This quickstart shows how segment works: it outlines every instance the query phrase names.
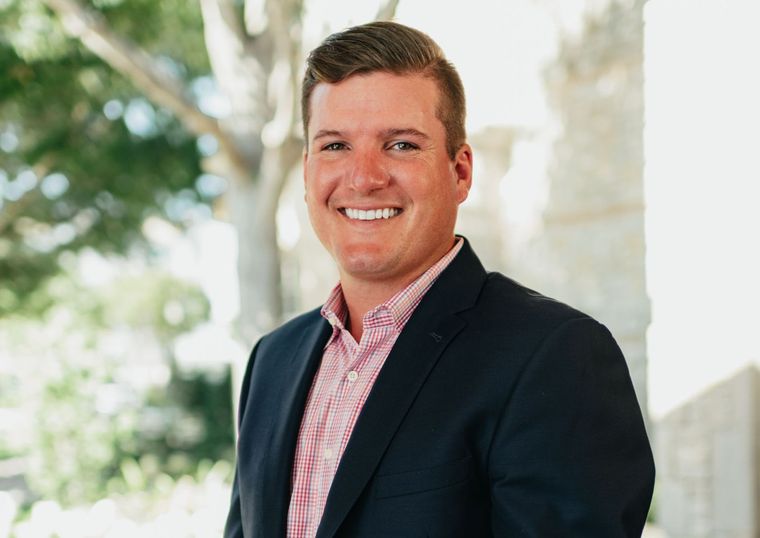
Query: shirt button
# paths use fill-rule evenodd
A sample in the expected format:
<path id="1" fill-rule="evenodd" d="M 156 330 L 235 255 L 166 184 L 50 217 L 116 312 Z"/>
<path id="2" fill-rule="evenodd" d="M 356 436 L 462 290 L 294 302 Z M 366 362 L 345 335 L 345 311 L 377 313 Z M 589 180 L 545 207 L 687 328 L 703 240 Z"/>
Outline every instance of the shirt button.
<path id="1" fill-rule="evenodd" d="M 348 381 L 353 382 L 357 380 L 358 378 L 358 373 L 355 371 L 350 371 L 347 375 Z"/>
<path id="2" fill-rule="evenodd" d="M 328 448 L 324 450 L 324 458 L 328 460 L 333 458 L 333 450 L 330 448 Z"/>

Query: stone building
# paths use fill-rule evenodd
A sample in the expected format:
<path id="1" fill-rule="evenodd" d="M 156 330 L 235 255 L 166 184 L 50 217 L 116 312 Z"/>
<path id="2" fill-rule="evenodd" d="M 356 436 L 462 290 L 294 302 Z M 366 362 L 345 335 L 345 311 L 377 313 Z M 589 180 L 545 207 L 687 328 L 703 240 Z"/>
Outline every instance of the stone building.
<path id="1" fill-rule="evenodd" d="M 756 367 L 747 367 L 726 381 L 716 385 L 665 416 L 657 424 L 656 460 L 658 465 L 658 521 L 670 538 L 757 538 L 760 534 L 760 446 L 760 374 Z"/>

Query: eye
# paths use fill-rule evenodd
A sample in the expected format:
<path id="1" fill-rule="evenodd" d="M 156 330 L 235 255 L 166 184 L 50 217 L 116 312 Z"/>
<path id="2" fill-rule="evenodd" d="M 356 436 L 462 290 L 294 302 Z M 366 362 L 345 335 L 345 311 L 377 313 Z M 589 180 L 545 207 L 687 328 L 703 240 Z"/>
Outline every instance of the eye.
<path id="1" fill-rule="evenodd" d="M 404 152 L 415 150 L 420 148 L 417 145 L 407 141 L 399 141 L 392 144 L 389 149 Z"/>
<path id="2" fill-rule="evenodd" d="M 332 142 L 322 146 L 322 150 L 325 151 L 336 151 L 344 149 L 346 149 L 346 145 L 344 143 L 340 142 Z"/>

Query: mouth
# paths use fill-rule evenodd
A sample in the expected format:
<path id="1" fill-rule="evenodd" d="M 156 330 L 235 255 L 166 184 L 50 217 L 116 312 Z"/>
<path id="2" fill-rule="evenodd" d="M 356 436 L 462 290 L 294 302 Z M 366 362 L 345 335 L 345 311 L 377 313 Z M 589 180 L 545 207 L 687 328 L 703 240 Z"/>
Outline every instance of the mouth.
<path id="1" fill-rule="evenodd" d="M 390 219 L 400 214 L 403 210 L 400 208 L 391 207 L 372 209 L 358 209 L 346 207 L 342 207 L 337 210 L 351 220 L 362 220 L 367 221 L 384 219 L 385 220 Z"/>

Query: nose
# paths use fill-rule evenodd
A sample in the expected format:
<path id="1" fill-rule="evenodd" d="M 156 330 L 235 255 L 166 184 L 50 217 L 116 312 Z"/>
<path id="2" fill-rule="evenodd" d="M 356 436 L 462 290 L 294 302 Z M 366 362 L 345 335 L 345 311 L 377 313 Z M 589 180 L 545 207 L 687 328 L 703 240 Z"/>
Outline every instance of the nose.
<path id="1" fill-rule="evenodd" d="M 382 161 L 382 157 L 374 152 L 368 151 L 361 152 L 355 151 L 349 178 L 351 187 L 358 192 L 364 194 L 380 189 L 385 188 L 388 184 L 390 179 L 390 175 L 383 165 Z"/>

